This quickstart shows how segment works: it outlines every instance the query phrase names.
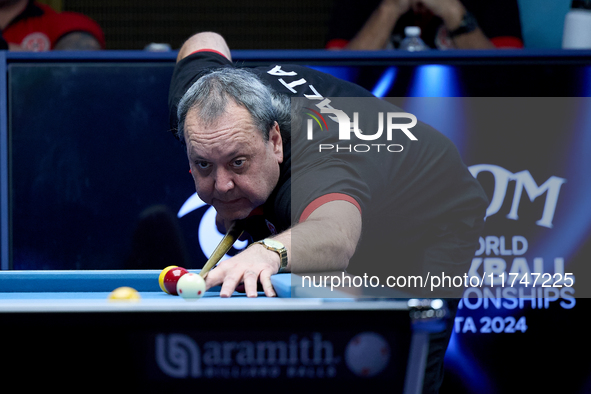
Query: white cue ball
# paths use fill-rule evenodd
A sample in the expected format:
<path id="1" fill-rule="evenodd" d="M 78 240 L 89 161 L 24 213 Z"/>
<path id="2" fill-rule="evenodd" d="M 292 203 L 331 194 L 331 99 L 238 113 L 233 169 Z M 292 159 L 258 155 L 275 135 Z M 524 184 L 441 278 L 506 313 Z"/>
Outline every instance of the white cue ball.
<path id="1" fill-rule="evenodd" d="M 194 273 L 187 273 L 180 278 L 177 283 L 177 292 L 183 299 L 188 300 L 195 300 L 202 297 L 206 290 L 205 280 L 199 275 Z"/>

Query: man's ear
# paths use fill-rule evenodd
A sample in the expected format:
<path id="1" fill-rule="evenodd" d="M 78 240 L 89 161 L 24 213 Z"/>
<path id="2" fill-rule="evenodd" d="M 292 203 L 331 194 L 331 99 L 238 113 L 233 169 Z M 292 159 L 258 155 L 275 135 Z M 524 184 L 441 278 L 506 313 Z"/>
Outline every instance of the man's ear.
<path id="1" fill-rule="evenodd" d="M 269 132 L 269 140 L 268 142 L 272 144 L 273 152 L 278 159 L 278 163 L 283 163 L 283 143 L 279 126 L 277 122 L 275 122 Z"/>

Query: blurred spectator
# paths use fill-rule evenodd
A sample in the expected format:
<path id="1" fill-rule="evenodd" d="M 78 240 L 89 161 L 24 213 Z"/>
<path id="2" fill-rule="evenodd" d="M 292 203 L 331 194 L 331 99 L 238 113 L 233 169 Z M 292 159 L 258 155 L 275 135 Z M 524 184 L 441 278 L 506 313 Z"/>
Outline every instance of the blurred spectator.
<path id="1" fill-rule="evenodd" d="M 4 50 L 8 49 L 8 44 L 4 39 L 0 33 L 0 50 Z"/>
<path id="2" fill-rule="evenodd" d="M 96 50 L 105 48 L 105 41 L 103 32 L 99 25 L 91 19 L 81 14 L 70 12 L 64 12 L 58 13 L 48 6 L 31 0 L 0 0 L 0 27 L 3 38 L 8 44 L 9 50 L 20 50 L 36 52 L 54 50 Z"/>
<path id="3" fill-rule="evenodd" d="M 364 1 L 342 0 L 336 1 L 328 36 L 327 49 L 349 49 L 372 50 L 397 48 L 404 37 L 404 27 L 409 26 L 417 26 L 421 28 L 421 37 L 428 46 L 434 49 L 472 49 L 523 48 L 518 5 L 516 0 L 371 0 Z"/>

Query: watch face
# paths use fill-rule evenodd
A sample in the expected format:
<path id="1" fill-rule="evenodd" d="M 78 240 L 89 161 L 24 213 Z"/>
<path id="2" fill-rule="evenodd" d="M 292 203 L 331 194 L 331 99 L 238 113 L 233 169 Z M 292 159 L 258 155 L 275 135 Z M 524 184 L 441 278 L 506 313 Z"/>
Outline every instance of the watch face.
<path id="1" fill-rule="evenodd" d="M 280 249 L 284 247 L 285 246 L 281 243 L 272 239 L 266 239 L 262 242 L 264 242 L 264 244 L 268 246 L 276 249 Z"/>

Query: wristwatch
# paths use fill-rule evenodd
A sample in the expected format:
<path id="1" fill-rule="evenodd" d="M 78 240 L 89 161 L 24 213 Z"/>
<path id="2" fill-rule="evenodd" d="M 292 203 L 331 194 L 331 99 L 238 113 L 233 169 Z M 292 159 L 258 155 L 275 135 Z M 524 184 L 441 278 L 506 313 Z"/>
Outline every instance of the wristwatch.
<path id="1" fill-rule="evenodd" d="M 281 260 L 279 269 L 278 273 L 281 273 L 285 271 L 288 263 L 287 256 L 287 251 L 284 245 L 280 242 L 269 238 L 267 238 L 260 241 L 255 242 L 249 246 L 256 244 L 260 244 L 267 249 L 275 252 L 279 254 Z"/>
<path id="2" fill-rule="evenodd" d="M 455 38 L 457 36 L 468 33 L 472 32 L 478 28 L 478 24 L 476 19 L 473 14 L 468 11 L 466 11 L 463 16 L 462 20 L 457 28 L 452 31 L 448 32 L 448 36 L 451 38 Z"/>

